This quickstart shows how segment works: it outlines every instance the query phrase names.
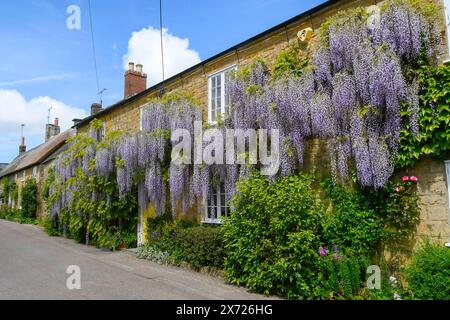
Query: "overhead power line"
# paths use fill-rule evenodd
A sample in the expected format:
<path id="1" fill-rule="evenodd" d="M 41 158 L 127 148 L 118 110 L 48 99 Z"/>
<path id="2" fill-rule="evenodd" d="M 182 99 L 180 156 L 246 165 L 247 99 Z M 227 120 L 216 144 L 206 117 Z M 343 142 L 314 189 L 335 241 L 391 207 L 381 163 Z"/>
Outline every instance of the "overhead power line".
<path id="1" fill-rule="evenodd" d="M 91 0 L 88 0 L 89 10 L 90 29 L 92 46 L 93 57 L 95 73 L 97 90 L 97 95 L 100 95 L 100 88 L 98 71 L 97 60 L 96 55 L 95 42 L 93 26 L 93 22 L 91 4 Z"/>
<path id="2" fill-rule="evenodd" d="M 162 0 L 160 0 L 160 31 L 161 49 L 161 54 L 162 72 L 162 79 L 164 82 L 165 78 L 165 73 L 164 58 L 164 54 L 163 35 L 163 13 Z"/>

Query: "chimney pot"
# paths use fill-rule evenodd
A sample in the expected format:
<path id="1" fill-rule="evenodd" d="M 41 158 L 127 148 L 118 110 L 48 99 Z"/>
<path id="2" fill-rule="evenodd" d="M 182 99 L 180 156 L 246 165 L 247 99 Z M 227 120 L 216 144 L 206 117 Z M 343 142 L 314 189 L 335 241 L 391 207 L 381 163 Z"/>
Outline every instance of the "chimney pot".
<path id="1" fill-rule="evenodd" d="M 137 64 L 136 66 L 136 70 L 138 73 L 142 73 L 143 71 L 143 65 L 141 64 Z"/>
<path id="2" fill-rule="evenodd" d="M 54 124 L 55 126 L 59 126 L 59 118 L 55 118 L 54 120 Z"/>
<path id="3" fill-rule="evenodd" d="M 129 71 L 134 71 L 134 62 L 129 62 Z"/>

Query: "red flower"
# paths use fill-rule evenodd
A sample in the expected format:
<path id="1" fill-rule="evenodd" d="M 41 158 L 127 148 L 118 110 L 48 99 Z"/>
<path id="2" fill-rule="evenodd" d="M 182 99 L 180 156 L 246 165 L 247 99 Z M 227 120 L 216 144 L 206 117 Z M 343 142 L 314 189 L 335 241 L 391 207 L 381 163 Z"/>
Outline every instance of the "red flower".
<path id="1" fill-rule="evenodd" d="M 412 182 L 417 182 L 418 180 L 419 179 L 415 176 L 411 176 L 410 179 Z"/>
<path id="2" fill-rule="evenodd" d="M 409 177 L 407 176 L 403 176 L 402 180 L 404 181 L 402 182 L 408 182 L 409 181 Z"/>

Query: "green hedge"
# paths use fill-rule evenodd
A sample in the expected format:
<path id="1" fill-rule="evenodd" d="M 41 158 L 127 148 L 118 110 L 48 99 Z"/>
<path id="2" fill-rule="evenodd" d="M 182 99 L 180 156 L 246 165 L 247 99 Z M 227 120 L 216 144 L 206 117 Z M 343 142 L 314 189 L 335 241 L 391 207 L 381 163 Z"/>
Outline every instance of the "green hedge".
<path id="1" fill-rule="evenodd" d="M 191 264 L 193 268 L 198 269 L 206 266 L 221 269 L 223 268 L 224 258 L 224 249 L 223 236 L 220 227 L 210 227 L 201 226 L 181 230 L 177 236 L 178 247 L 180 251 L 180 259 Z"/>
<path id="2" fill-rule="evenodd" d="M 170 263 L 179 264 L 183 262 L 189 264 L 192 268 L 197 269 L 204 267 L 211 267 L 221 269 L 224 261 L 223 236 L 220 227 L 198 226 L 195 223 L 187 221 L 178 221 L 173 219 L 171 214 L 166 214 L 155 218 L 149 218 L 147 225 L 147 234 L 148 244 L 141 248 L 139 252 L 140 257 L 159 263 Z"/>
<path id="3" fill-rule="evenodd" d="M 433 244 L 429 242 L 425 242 L 420 250 L 413 255 L 411 263 L 407 268 L 406 271 L 408 286 L 410 288 L 415 299 L 434 300 L 450 300 L 450 249 L 445 247 L 442 245 Z"/>

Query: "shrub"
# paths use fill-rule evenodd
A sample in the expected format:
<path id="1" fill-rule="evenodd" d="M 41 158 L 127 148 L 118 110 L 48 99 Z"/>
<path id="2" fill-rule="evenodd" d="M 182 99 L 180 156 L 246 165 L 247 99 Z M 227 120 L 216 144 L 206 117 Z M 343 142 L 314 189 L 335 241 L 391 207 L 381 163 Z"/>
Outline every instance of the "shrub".
<path id="1" fill-rule="evenodd" d="M 319 240 L 317 236 L 319 231 L 322 217 L 322 209 L 312 191 L 311 187 L 312 179 L 305 175 L 297 175 L 275 180 L 272 184 L 268 179 L 258 174 L 254 174 L 249 178 L 238 183 L 238 192 L 232 202 L 233 211 L 222 227 L 224 233 L 226 258 L 225 263 L 225 275 L 230 282 L 239 285 L 244 285 L 252 290 L 266 294 L 278 294 L 292 298 L 308 298 L 313 297 L 318 285 L 317 274 L 318 255 L 317 251 Z"/>
<path id="2" fill-rule="evenodd" d="M 175 235 L 180 231 L 182 227 L 182 223 L 174 219 L 171 214 L 168 213 L 163 215 L 156 217 L 148 219 L 147 230 L 147 236 L 148 244 L 154 248 L 160 251 L 164 252 L 168 252 L 174 256 L 178 256 L 178 245 L 176 242 Z"/>
<path id="3" fill-rule="evenodd" d="M 212 267 L 222 269 L 224 261 L 223 236 L 220 227 L 211 227 L 199 226 L 197 227 L 189 228 L 180 230 L 176 236 L 176 240 L 180 251 L 180 259 L 190 264 L 193 268 L 198 269 L 202 267 Z"/>
<path id="4" fill-rule="evenodd" d="M 6 205 L 4 205 L 0 207 L 0 219 L 15 221 L 19 219 L 20 217 L 20 210 L 15 209 L 11 208 Z"/>
<path id="5" fill-rule="evenodd" d="M 333 210 L 327 217 L 325 224 L 323 237 L 325 243 L 333 245 L 334 244 L 346 251 L 350 251 L 357 254 L 369 255 L 374 253 L 383 236 L 383 224 L 377 215 L 377 212 L 367 205 L 367 199 L 359 194 L 358 191 L 344 189 L 344 187 L 335 184 L 328 180 L 322 184 L 327 196 L 331 201 L 333 206 Z"/>
<path id="6" fill-rule="evenodd" d="M 37 201 L 38 191 L 37 184 L 35 179 L 27 179 L 22 189 L 21 197 L 21 201 L 22 213 L 24 218 L 35 218 L 37 211 Z"/>
<path id="7" fill-rule="evenodd" d="M 319 296 L 331 299 L 351 299 L 359 295 L 364 283 L 366 279 L 366 272 L 367 268 L 370 264 L 368 260 L 365 256 L 346 256 L 337 255 L 333 256 L 328 256 L 320 258 L 319 268 L 322 279 L 322 284 Z"/>
<path id="8" fill-rule="evenodd" d="M 172 260 L 169 253 L 165 251 L 164 252 L 159 250 L 153 246 L 151 245 L 144 245 L 144 246 L 139 247 L 137 257 L 141 259 L 144 259 L 155 262 L 159 264 L 168 264 L 172 262 Z"/>
<path id="9" fill-rule="evenodd" d="M 383 242 L 387 244 L 396 246 L 410 239 L 414 236 L 417 226 L 420 221 L 420 210 L 418 204 L 418 198 L 416 194 L 416 182 L 410 180 L 410 177 L 404 176 L 405 181 L 399 182 L 390 181 L 385 187 L 375 192 L 366 190 L 364 199 L 368 204 L 377 214 L 383 222 L 384 228 Z"/>
<path id="10" fill-rule="evenodd" d="M 420 250 L 413 255 L 411 263 L 407 268 L 405 273 L 407 278 L 408 286 L 412 290 L 414 298 L 426 300 L 430 299 L 439 300 L 446 300 L 450 299 L 450 249 L 440 245 L 425 242 Z"/>
<path id="11" fill-rule="evenodd" d="M 31 224 L 35 225 L 38 224 L 38 220 L 34 218 L 25 217 L 23 214 L 23 210 L 15 209 L 16 208 L 11 208 L 6 205 L 5 205 L 0 208 L 0 219 L 8 220 L 22 224 Z"/>
<path id="12" fill-rule="evenodd" d="M 147 228 L 147 236 L 148 242 L 147 249 L 142 249 L 149 251 L 150 260 L 158 262 L 161 256 L 169 255 L 172 263 L 176 263 L 185 262 L 189 264 L 195 269 L 199 269 L 202 267 L 207 267 L 222 268 L 224 259 L 223 246 L 223 237 L 220 228 L 200 226 L 196 226 L 195 223 L 188 221 L 180 221 L 173 219 L 172 214 L 167 214 L 148 219 Z"/>
<path id="13" fill-rule="evenodd" d="M 50 236 L 59 236 L 60 234 L 58 230 L 58 223 L 57 219 L 53 219 L 50 215 L 45 215 L 41 221 L 41 224 L 44 229 L 45 232 Z"/>

